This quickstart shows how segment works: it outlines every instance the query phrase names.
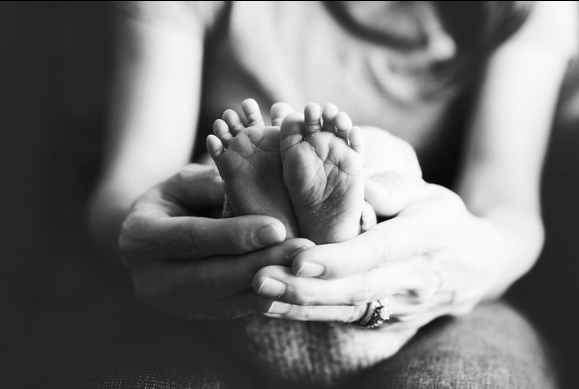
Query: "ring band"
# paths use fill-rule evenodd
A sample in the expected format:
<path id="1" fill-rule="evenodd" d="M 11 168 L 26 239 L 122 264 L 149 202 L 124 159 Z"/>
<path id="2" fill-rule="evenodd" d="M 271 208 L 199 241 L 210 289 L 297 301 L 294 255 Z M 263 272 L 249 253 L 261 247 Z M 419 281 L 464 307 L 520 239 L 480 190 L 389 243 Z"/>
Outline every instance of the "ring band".
<path id="1" fill-rule="evenodd" d="M 369 329 L 373 329 L 377 328 L 381 325 L 386 321 L 390 319 L 392 312 L 388 303 L 384 299 L 385 304 L 380 300 L 375 300 L 368 303 L 366 310 L 363 316 L 357 321 L 353 323 L 354 325 L 365 328 Z"/>

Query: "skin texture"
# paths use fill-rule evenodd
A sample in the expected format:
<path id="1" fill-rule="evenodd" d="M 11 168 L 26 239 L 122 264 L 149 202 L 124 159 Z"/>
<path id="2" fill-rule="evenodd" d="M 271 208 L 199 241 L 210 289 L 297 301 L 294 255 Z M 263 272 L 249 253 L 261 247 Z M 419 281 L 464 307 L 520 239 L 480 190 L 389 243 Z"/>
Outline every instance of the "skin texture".
<path id="1" fill-rule="evenodd" d="M 284 223 L 289 237 L 299 237 L 298 229 L 289 193 L 283 183 L 282 167 L 280 155 L 280 134 L 279 127 L 265 126 L 256 102 L 252 100 L 245 100 L 242 105 L 248 123 L 248 127 L 243 126 L 239 117 L 233 110 L 227 110 L 223 116 L 224 120 L 217 120 L 214 124 L 214 135 L 208 137 L 207 142 L 208 151 L 216 164 L 221 176 L 224 180 L 228 200 L 235 215 L 267 215 L 275 217 Z"/>
<path id="2" fill-rule="evenodd" d="M 119 243 L 124 262 L 131 272 L 137 296 L 142 302 L 174 315 L 190 319 L 219 319 L 240 317 L 257 311 L 256 295 L 250 289 L 251 279 L 260 268 L 273 264 L 286 266 L 290 264 L 289 257 L 294 251 L 313 244 L 305 239 L 286 239 L 285 226 L 275 218 L 264 216 L 243 216 L 230 219 L 211 219 L 194 215 L 202 209 L 221 207 L 223 200 L 223 189 L 222 182 L 215 168 L 198 165 L 188 165 L 179 173 L 158 185 L 139 198 L 132 207 L 130 215 L 123 223 Z"/>
<path id="3" fill-rule="evenodd" d="M 359 127 L 353 127 L 349 117 L 331 104 L 324 109 L 325 119 L 322 126 L 322 108 L 314 103 L 307 105 L 302 116 L 294 112 L 282 112 L 285 117 L 277 117 L 277 110 L 273 109 L 272 122 L 282 121 L 280 127 L 266 127 L 255 100 L 249 99 L 241 103 L 248 127 L 240 126 L 241 120 L 233 110 L 226 110 L 222 120 L 217 120 L 214 125 L 214 135 L 210 135 L 207 140 L 208 151 L 225 181 L 225 189 L 232 209 L 235 215 L 261 214 L 275 217 L 284 222 L 289 237 L 302 236 L 318 244 L 344 241 L 358 235 L 364 203 L 363 136 Z"/>
<path id="4" fill-rule="evenodd" d="M 496 298 L 532 266 L 541 250 L 543 235 L 539 206 L 540 170 L 558 91 L 572 50 L 559 50 L 557 35 L 551 43 L 537 40 L 540 24 L 559 25 L 568 18 L 552 17 L 552 12 L 536 13 L 515 36 L 497 50 L 490 60 L 468 133 L 461 174 L 454 191 L 426 182 L 399 166 L 365 180 L 366 197 L 381 216 L 394 216 L 366 233 L 345 242 L 316 246 L 306 240 L 288 240 L 278 246 L 269 246 L 285 240 L 286 232 L 283 222 L 266 216 L 242 216 L 223 221 L 204 217 L 208 209 L 220 207 L 224 192 L 215 185 L 206 185 L 218 175 L 210 168 L 192 164 L 177 173 L 187 163 L 195 134 L 190 130 L 197 121 L 200 96 L 204 30 L 194 20 L 177 23 L 164 15 L 144 21 L 133 19 L 124 22 L 126 44 L 131 46 L 133 57 L 122 56 L 116 103 L 117 113 L 112 125 L 105 172 L 91 204 L 91 228 L 98 243 L 115 253 L 119 234 L 121 252 L 132 276 L 138 297 L 160 309 L 190 318 L 236 317 L 258 309 L 266 313 L 274 299 L 264 294 L 256 300 L 249 288 L 253 278 L 253 289 L 260 292 L 262 269 L 276 273 L 289 290 L 276 300 L 285 305 L 280 318 L 352 321 L 358 304 L 380 297 L 389 297 L 396 319 L 392 327 L 403 325 L 417 328 L 440 315 L 465 313 L 482 300 Z M 278 238 L 261 245 L 256 241 L 257 230 L 274 225 Z M 232 304 L 233 299 L 247 299 L 245 304 Z M 560 8 L 563 16 L 577 11 Z M 309 247 L 295 254 L 290 253 L 303 246 Z M 292 272 L 280 272 L 291 265 Z"/>
<path id="5" fill-rule="evenodd" d="M 352 126 L 352 122 L 346 113 L 338 112 L 337 108 L 331 105 L 326 106 L 323 112 L 317 104 L 308 104 L 304 110 L 304 117 L 297 114 L 289 114 L 282 123 L 280 143 L 284 182 L 289 192 L 302 236 L 307 238 L 318 244 L 341 242 L 359 235 L 361 217 L 364 205 L 363 138 L 360 128 Z M 322 128 L 322 116 L 326 117 Z"/>

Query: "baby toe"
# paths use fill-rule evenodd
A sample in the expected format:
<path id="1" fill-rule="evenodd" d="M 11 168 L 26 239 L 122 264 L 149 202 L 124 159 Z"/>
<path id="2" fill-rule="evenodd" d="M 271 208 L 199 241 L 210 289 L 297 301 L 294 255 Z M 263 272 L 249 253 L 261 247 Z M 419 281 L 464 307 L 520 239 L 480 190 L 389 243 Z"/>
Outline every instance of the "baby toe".
<path id="1" fill-rule="evenodd" d="M 258 103 L 253 99 L 247 99 L 242 102 L 241 107 L 246 119 L 248 126 L 263 126 L 265 125 Z"/>
<path id="2" fill-rule="evenodd" d="M 223 143 L 221 141 L 217 136 L 213 135 L 209 135 L 206 140 L 206 146 L 207 150 L 211 157 L 214 161 L 217 161 L 224 151 Z"/>
<path id="3" fill-rule="evenodd" d="M 229 127 L 225 121 L 221 119 L 218 119 L 214 122 L 213 127 L 213 132 L 214 134 L 224 145 L 226 147 L 228 146 L 229 142 L 233 137 L 230 131 Z"/>
<path id="4" fill-rule="evenodd" d="M 348 134 L 352 127 L 352 121 L 348 115 L 344 112 L 339 112 L 336 116 L 335 121 L 336 135 L 340 138 L 347 142 L 348 140 Z"/>
<path id="5" fill-rule="evenodd" d="M 272 123 L 272 126 L 277 126 L 277 127 L 281 126 L 283 120 L 286 116 L 294 111 L 293 107 L 289 104 L 284 102 L 279 102 L 274 104 L 273 104 L 270 110 L 270 115 Z"/>
<path id="6" fill-rule="evenodd" d="M 231 109 L 227 109 L 224 113 L 222 117 L 223 121 L 227 124 L 232 135 L 234 136 L 246 127 L 243 124 L 240 117 L 237 112 Z"/>

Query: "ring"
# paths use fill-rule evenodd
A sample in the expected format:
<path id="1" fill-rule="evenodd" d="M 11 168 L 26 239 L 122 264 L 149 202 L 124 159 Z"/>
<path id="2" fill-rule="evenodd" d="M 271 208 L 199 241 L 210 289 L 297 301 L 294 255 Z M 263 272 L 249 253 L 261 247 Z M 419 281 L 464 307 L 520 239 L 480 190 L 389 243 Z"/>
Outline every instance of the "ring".
<path id="1" fill-rule="evenodd" d="M 392 313 L 390 306 L 384 299 L 385 304 L 379 300 L 375 300 L 368 303 L 365 313 L 362 318 L 352 323 L 357 326 L 369 329 L 373 329 L 377 328 L 381 325 L 386 321 L 389 320 Z"/>

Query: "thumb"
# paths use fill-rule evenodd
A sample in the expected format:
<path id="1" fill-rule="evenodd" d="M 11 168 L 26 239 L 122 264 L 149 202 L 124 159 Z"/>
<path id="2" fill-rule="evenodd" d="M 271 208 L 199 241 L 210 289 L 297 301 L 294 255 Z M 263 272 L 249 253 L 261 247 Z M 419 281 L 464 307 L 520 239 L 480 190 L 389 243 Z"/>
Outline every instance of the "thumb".
<path id="1" fill-rule="evenodd" d="M 394 172 L 384 172 L 367 178 L 365 184 L 365 199 L 374 209 L 377 216 L 382 217 L 392 217 L 396 215 L 401 211 L 412 201 L 418 197 L 420 188 L 426 183 L 421 178 L 411 177 L 404 177 Z"/>
<path id="2" fill-rule="evenodd" d="M 166 185 L 161 185 L 162 196 L 171 202 L 176 203 L 192 210 L 206 211 L 211 208 L 221 208 L 223 204 L 224 194 L 223 182 L 219 174 L 215 165 L 210 166 L 197 164 L 188 164 L 179 173 L 169 179 Z"/>

